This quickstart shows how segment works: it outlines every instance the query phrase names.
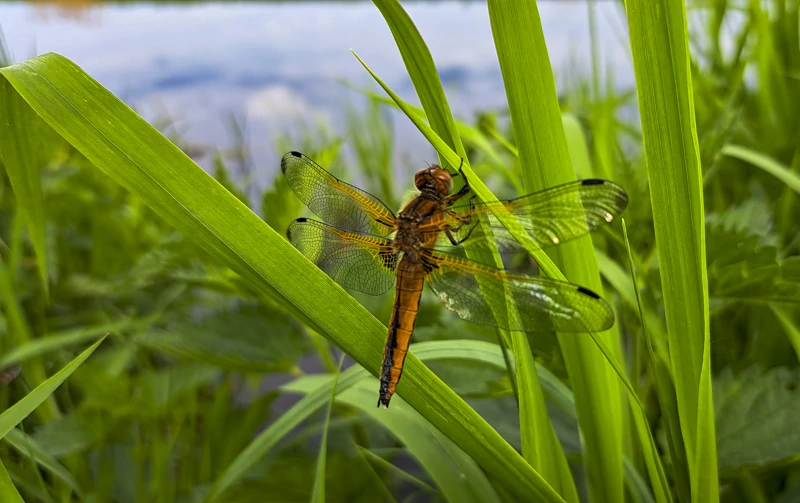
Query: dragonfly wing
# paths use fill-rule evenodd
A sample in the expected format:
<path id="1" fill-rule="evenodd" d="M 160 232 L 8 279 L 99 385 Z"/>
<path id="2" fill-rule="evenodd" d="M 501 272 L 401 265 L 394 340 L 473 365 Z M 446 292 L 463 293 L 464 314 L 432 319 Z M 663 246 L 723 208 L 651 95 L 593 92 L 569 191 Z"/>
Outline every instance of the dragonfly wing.
<path id="1" fill-rule="evenodd" d="M 376 197 L 335 177 L 312 160 L 301 153 L 292 151 L 283 156 L 281 168 L 294 192 L 315 214 L 336 227 L 356 232 L 380 235 L 388 235 L 394 228 L 395 217 L 389 208 Z"/>
<path id="2" fill-rule="evenodd" d="M 380 236 L 361 234 L 342 230 L 318 221 L 302 218 L 296 220 L 290 224 L 287 234 L 290 241 L 299 251 L 343 287 L 363 292 L 372 295 L 380 295 L 387 291 L 395 284 L 397 257 L 390 240 Z"/>
<path id="3" fill-rule="evenodd" d="M 512 214 L 525 232 L 541 247 L 553 246 L 577 238 L 613 221 L 627 206 L 628 198 L 624 188 L 609 180 L 587 179 L 564 184 L 500 203 Z M 519 250 L 520 244 L 492 213 L 493 205 L 477 203 L 473 209 L 432 222 L 421 228 L 422 232 L 434 232 L 449 228 L 456 242 L 469 237 L 470 242 L 482 239 L 493 239 L 503 251 Z M 448 245 L 449 238 L 439 239 L 439 244 Z M 482 220 L 486 225 L 477 225 Z"/>
<path id="4" fill-rule="evenodd" d="M 577 285 L 552 279 L 509 273 L 437 251 L 430 251 L 425 259 L 428 272 L 426 278 L 430 287 L 445 305 L 465 320 L 512 330 L 531 332 L 549 331 L 574 332 L 592 331 L 596 332 L 608 329 L 613 325 L 614 317 L 609 305 L 592 291 Z M 517 314 L 510 316 L 506 309 L 506 299 L 513 299 Z M 490 307 L 490 303 L 501 311 L 495 314 Z"/>

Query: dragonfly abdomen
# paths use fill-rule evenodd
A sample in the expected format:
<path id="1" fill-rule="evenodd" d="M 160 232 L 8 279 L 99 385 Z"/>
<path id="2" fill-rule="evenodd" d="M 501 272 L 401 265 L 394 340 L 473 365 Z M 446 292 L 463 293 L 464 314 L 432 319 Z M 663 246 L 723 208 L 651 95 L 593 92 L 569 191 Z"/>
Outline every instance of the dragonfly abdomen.
<path id="1" fill-rule="evenodd" d="M 386 341 L 381 375 L 380 396 L 378 405 L 388 406 L 397 384 L 399 382 L 416 320 L 424 282 L 424 271 L 421 263 L 403 258 L 397 268 L 397 276 L 395 301 Z"/>

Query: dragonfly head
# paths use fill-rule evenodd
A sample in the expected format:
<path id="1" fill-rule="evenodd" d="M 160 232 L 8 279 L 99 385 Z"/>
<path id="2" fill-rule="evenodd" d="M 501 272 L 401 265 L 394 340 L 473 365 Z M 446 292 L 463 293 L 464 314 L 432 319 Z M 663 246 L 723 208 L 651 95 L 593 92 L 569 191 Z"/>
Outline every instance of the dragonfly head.
<path id="1" fill-rule="evenodd" d="M 452 178 L 449 172 L 434 164 L 433 166 L 419 170 L 415 175 L 414 181 L 416 188 L 422 192 L 429 191 L 434 191 L 437 195 L 446 196 L 452 192 L 453 188 L 453 183 Z"/>

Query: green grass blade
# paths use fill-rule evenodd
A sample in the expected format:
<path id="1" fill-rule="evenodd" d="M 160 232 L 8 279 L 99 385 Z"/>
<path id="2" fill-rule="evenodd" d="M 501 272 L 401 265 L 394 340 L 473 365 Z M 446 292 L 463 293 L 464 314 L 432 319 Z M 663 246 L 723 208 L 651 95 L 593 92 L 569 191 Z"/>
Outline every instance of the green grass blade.
<path id="1" fill-rule="evenodd" d="M 784 165 L 766 155 L 738 145 L 727 145 L 721 149 L 721 154 L 741 160 L 761 169 L 771 175 L 777 178 L 787 185 L 793 191 L 800 194 L 800 176 Z"/>
<path id="2" fill-rule="evenodd" d="M 652 436 L 646 413 L 639 414 L 634 410 L 633 414 L 651 481 L 657 501 L 671 501 L 671 494 L 661 459 Z M 656 356 L 650 336 L 648 336 L 646 318 L 644 314 L 636 280 L 634 261 L 628 238 L 627 229 L 624 218 L 622 219 L 623 235 L 629 261 L 629 268 L 636 299 L 636 303 L 642 323 L 643 335 L 645 339 L 652 368 L 656 369 Z M 659 379 L 658 373 L 654 371 L 654 378 L 658 390 L 664 389 Z M 669 437 L 671 427 L 680 426 L 668 424 L 669 416 L 664 414 Z M 673 457 L 673 467 L 676 461 Z"/>
<path id="3" fill-rule="evenodd" d="M 31 413 L 55 391 L 96 349 L 101 344 L 105 338 L 103 338 L 95 343 L 74 359 L 58 372 L 33 390 L 31 392 L 0 415 L 0 438 L 4 438 L 16 426 Z"/>
<path id="4" fill-rule="evenodd" d="M 138 320 L 132 319 L 124 319 L 100 325 L 85 327 L 47 334 L 17 347 L 0 357 L 0 369 L 17 363 L 55 351 L 98 338 L 109 333 L 116 333 L 148 324 L 150 319 Z"/>
<path id="5" fill-rule="evenodd" d="M 10 83 L 0 78 L 0 152 L 17 201 L 17 206 L 23 216 L 36 257 L 43 288 L 46 296 L 49 290 L 46 254 L 44 201 L 41 184 L 41 170 L 44 164 L 49 161 L 40 130 L 44 129 L 41 120 L 19 95 L 11 90 Z"/>
<path id="6" fill-rule="evenodd" d="M 79 496 L 82 497 L 82 493 L 76 480 L 66 467 L 47 452 L 47 450 L 30 436 L 15 427 L 5 435 L 4 440 L 18 451 L 22 456 L 27 457 L 64 482 Z"/>
<path id="7" fill-rule="evenodd" d="M 791 316 L 784 308 L 776 304 L 771 304 L 770 307 L 783 328 L 793 348 L 798 359 L 800 359 L 800 328 L 796 325 Z"/>
<path id="8" fill-rule="evenodd" d="M 688 459 L 692 494 L 692 500 L 712 503 L 719 500 L 713 405 L 711 399 L 708 281 L 705 260 L 705 236 L 702 179 L 692 93 L 685 3 L 668 0 L 628 0 L 626 2 L 650 190 L 669 343 L 672 374 L 674 378 L 681 429 Z"/>
<path id="9" fill-rule="evenodd" d="M 512 1 L 489 0 L 488 4 L 492 29 L 505 87 L 526 190 L 532 192 L 575 179 L 548 55 L 536 2 L 526 0 Z M 584 446 L 584 458 L 591 496 L 598 501 L 619 501 L 623 500 L 622 443 L 623 414 L 619 384 L 601 353 L 587 337 L 559 334 L 559 341 L 575 395 Z M 584 238 L 561 245 L 555 253 L 566 277 L 601 294 L 602 286 L 590 238 Z M 622 359 L 619 344 L 610 330 L 605 336 L 605 342 L 612 347 L 617 360 Z M 554 273 L 545 269 L 548 276 Z"/>
<path id="10" fill-rule="evenodd" d="M 25 503 L 21 496 L 14 485 L 5 468 L 1 460 L 0 462 L 0 500 L 9 503 Z"/>
<path id="11" fill-rule="evenodd" d="M 325 418 L 321 442 L 311 498 L 311 503 L 325 503 L 325 493 L 326 461 L 327 453 L 327 441 L 332 412 L 337 392 L 337 388 L 341 367 L 344 360 L 344 353 L 340 359 L 338 367 L 334 375 L 334 379 L 327 411 Z"/>
<path id="12" fill-rule="evenodd" d="M 96 166 L 151 207 L 169 223 L 202 246 L 216 259 L 230 267 L 266 295 L 333 342 L 374 375 L 379 372 L 386 327 L 258 217 L 135 113 L 69 60 L 56 54 L 46 54 L 23 63 L 2 69 L 0 73 L 38 114 L 57 132 Z M 559 497 L 506 441 L 483 419 L 412 354 L 407 359 L 398 393 L 473 458 L 492 476 L 520 498 L 538 497 L 544 501 L 560 501 Z"/>
<path id="13" fill-rule="evenodd" d="M 387 471 L 394 473 L 400 479 L 408 482 L 424 491 L 434 495 L 440 492 L 425 482 L 398 467 L 362 446 L 358 445 L 357 447 L 364 457 L 370 462 L 381 467 Z"/>

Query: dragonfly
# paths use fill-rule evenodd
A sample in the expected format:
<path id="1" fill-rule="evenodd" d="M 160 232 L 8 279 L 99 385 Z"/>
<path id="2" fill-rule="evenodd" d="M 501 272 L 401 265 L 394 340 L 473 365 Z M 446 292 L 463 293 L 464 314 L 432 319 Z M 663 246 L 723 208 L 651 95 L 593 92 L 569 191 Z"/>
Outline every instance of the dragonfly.
<path id="1" fill-rule="evenodd" d="M 413 179 L 418 193 L 395 215 L 378 197 L 338 179 L 307 156 L 293 150 L 284 156 L 280 167 L 295 195 L 323 221 L 299 217 L 287 228 L 288 239 L 301 253 L 343 287 L 373 295 L 382 295 L 394 287 L 395 296 L 381 368 L 378 406 L 387 408 L 400 380 L 419 309 L 424 282 L 447 307 L 465 320 L 513 331 L 598 332 L 612 327 L 615 318 L 608 304 L 592 290 L 569 282 L 517 273 L 498 268 L 492 260 L 468 259 L 457 251 L 477 244 L 475 256 L 480 256 L 481 244 L 491 239 L 501 253 L 522 250 L 522 246 L 494 215 L 502 206 L 516 220 L 522 230 L 540 247 L 548 247 L 572 240 L 614 220 L 627 207 L 628 197 L 622 186 L 608 180 L 586 179 L 567 183 L 510 200 L 487 204 L 476 200 L 461 167 L 456 174 L 435 165 L 418 170 Z M 462 177 L 464 186 L 455 191 L 453 178 Z"/>

